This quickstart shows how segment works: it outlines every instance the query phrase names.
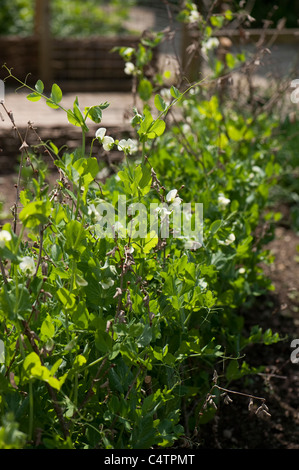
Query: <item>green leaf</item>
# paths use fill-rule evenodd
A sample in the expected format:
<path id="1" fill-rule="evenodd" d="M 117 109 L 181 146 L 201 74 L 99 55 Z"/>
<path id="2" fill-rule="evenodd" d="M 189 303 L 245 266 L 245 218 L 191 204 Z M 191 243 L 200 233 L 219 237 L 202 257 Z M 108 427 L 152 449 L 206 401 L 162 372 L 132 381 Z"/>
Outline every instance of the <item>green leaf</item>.
<path id="1" fill-rule="evenodd" d="M 240 141 L 242 140 L 244 136 L 244 132 L 241 130 L 237 129 L 234 125 L 230 124 L 228 124 L 227 129 L 227 133 L 230 139 L 236 141 Z"/>
<path id="2" fill-rule="evenodd" d="M 44 89 L 44 85 L 42 81 L 40 80 L 38 80 L 35 85 L 35 89 L 36 89 L 38 93 L 43 93 Z"/>
<path id="3" fill-rule="evenodd" d="M 222 224 L 222 221 L 221 220 L 217 220 L 213 222 L 210 227 L 210 234 L 213 236 L 218 231 Z"/>
<path id="4" fill-rule="evenodd" d="M 96 123 L 100 123 L 102 119 L 102 110 L 100 106 L 94 106 L 92 107 L 86 107 L 85 110 L 86 117 L 89 117 L 92 121 Z"/>
<path id="5" fill-rule="evenodd" d="M 51 100 L 55 103 L 59 103 L 61 101 L 62 97 L 62 92 L 60 88 L 57 84 L 54 83 L 51 90 L 51 94 L 50 96 Z"/>
<path id="6" fill-rule="evenodd" d="M 29 101 L 39 101 L 41 98 L 41 94 L 42 94 L 44 89 L 44 85 L 42 81 L 40 80 L 38 80 L 35 85 L 36 92 L 33 92 L 26 96 Z"/>
<path id="7" fill-rule="evenodd" d="M 225 57 L 226 61 L 227 64 L 230 69 L 233 69 L 235 65 L 236 61 L 235 57 L 230 53 L 227 53 Z"/>
<path id="8" fill-rule="evenodd" d="M 112 350 L 112 340 L 110 335 L 105 331 L 96 330 L 95 335 L 95 343 L 97 350 L 104 354 Z"/>
<path id="9" fill-rule="evenodd" d="M 30 371 L 30 370 L 33 366 L 40 365 L 40 360 L 38 356 L 35 352 L 31 352 L 24 360 L 23 365 L 23 369 L 26 373 Z"/>
<path id="10" fill-rule="evenodd" d="M 138 87 L 138 93 L 140 97 L 143 101 L 147 101 L 151 98 L 153 89 L 151 82 L 147 79 L 142 79 L 139 84 Z"/>
<path id="11" fill-rule="evenodd" d="M 75 306 L 76 302 L 76 297 L 66 289 L 62 287 L 63 288 L 58 289 L 56 294 L 58 298 L 66 309 L 71 309 Z"/>
<path id="12" fill-rule="evenodd" d="M 25 285 L 19 283 L 17 287 L 15 285 L 9 290 L 2 288 L 0 292 L 0 310 L 2 315 L 3 313 L 4 318 L 8 318 L 13 321 L 19 320 L 23 320 L 26 313 L 31 311 L 32 307 L 32 303 L 29 292 Z"/>
<path id="13" fill-rule="evenodd" d="M 55 109 L 59 109 L 59 104 L 58 106 L 55 102 L 54 103 L 52 99 L 48 99 L 47 98 L 46 103 L 50 108 Z"/>
<path id="14" fill-rule="evenodd" d="M 42 341 L 46 341 L 54 336 L 55 332 L 55 327 L 51 317 L 49 316 L 51 315 L 47 315 L 41 326 L 40 334 L 40 338 Z"/>
<path id="15" fill-rule="evenodd" d="M 213 26 L 217 28 L 221 28 L 223 24 L 224 20 L 224 18 L 223 16 L 215 15 L 216 16 L 211 16 L 210 21 L 212 25 Z"/>
<path id="16" fill-rule="evenodd" d="M 83 130 L 87 132 L 88 131 L 88 127 L 86 126 L 84 117 L 80 108 L 79 107 L 78 97 L 76 97 L 76 98 L 73 105 L 73 113 L 76 119 L 80 124 L 80 128 L 81 126 Z"/>
<path id="17" fill-rule="evenodd" d="M 81 354 L 77 355 L 79 356 L 76 356 L 75 360 L 74 360 L 72 368 L 76 370 L 78 370 L 87 362 L 85 357 Z"/>
<path id="18" fill-rule="evenodd" d="M 179 99 L 182 95 L 182 94 L 176 87 L 172 85 L 170 89 L 171 96 L 176 99 Z"/>
<path id="19" fill-rule="evenodd" d="M 78 246 L 85 237 L 85 232 L 84 228 L 80 222 L 76 220 L 72 220 L 67 224 L 65 233 L 66 237 L 66 249 L 69 250 L 75 251 L 78 247 Z"/>
<path id="20" fill-rule="evenodd" d="M 226 10 L 224 13 L 225 18 L 230 21 L 231 20 L 233 19 L 233 14 L 231 10 Z"/>
<path id="21" fill-rule="evenodd" d="M 158 241 L 158 237 L 156 233 L 157 232 L 152 231 L 151 233 L 148 233 L 145 239 L 145 243 L 143 248 L 143 252 L 147 254 L 148 253 L 157 245 Z"/>
<path id="22" fill-rule="evenodd" d="M 143 165 L 142 168 L 142 176 L 139 182 L 139 188 L 140 188 L 143 195 L 144 195 L 149 191 L 151 187 L 152 177 L 151 169 L 149 165 Z"/>
<path id="23" fill-rule="evenodd" d="M 107 102 L 102 103 L 99 105 L 97 106 L 100 107 L 101 110 L 103 110 L 109 107 L 110 103 L 109 105 L 109 102 L 105 101 Z"/>
<path id="24" fill-rule="evenodd" d="M 136 339 L 138 347 L 143 348 L 149 345 L 152 339 L 152 328 L 149 324 L 145 324 L 142 332 L 140 336 Z"/>
<path id="25" fill-rule="evenodd" d="M 166 102 L 163 99 L 158 93 L 157 95 L 155 95 L 154 101 L 155 107 L 156 107 L 158 111 L 164 112 L 166 110 L 167 106 Z"/>
<path id="26" fill-rule="evenodd" d="M 89 174 L 91 175 L 92 179 L 95 178 L 99 171 L 99 166 L 96 158 L 94 157 L 88 158 L 90 159 L 83 158 L 76 160 L 72 166 L 77 171 L 80 176 L 88 175 Z"/>
<path id="27" fill-rule="evenodd" d="M 78 127 L 82 127 L 81 126 L 80 120 L 78 120 L 74 113 L 70 108 L 67 112 L 67 118 L 70 124 L 72 124 Z"/>
<path id="28" fill-rule="evenodd" d="M 163 120 L 159 119 L 157 119 L 150 127 L 150 129 L 147 134 L 147 135 L 149 139 L 153 139 L 157 137 L 162 135 L 164 133 L 166 126 L 165 122 Z"/>
<path id="29" fill-rule="evenodd" d="M 27 94 L 27 99 L 30 101 L 39 101 L 41 99 L 41 95 L 35 92 L 32 93 L 31 92 L 28 96 Z"/>
<path id="30" fill-rule="evenodd" d="M 50 201 L 32 201 L 24 207 L 20 213 L 19 217 L 21 221 L 26 227 L 30 228 L 34 228 L 42 224 L 48 223 L 51 210 L 51 205 Z"/>
<path id="31" fill-rule="evenodd" d="M 216 300 L 213 296 L 213 294 L 209 289 L 204 295 L 204 300 L 206 307 L 211 308 L 215 305 L 217 298 Z"/>
<path id="32" fill-rule="evenodd" d="M 134 447 L 134 449 L 144 449 L 149 448 L 156 443 L 157 439 L 157 431 L 154 426 L 153 422 L 153 418 L 149 413 L 143 417 L 139 418 L 138 422 L 136 422 L 132 432 L 131 437 Z"/>
<path id="33" fill-rule="evenodd" d="M 34 351 L 26 357 L 23 363 L 23 369 L 25 373 L 26 378 L 30 379 L 31 378 L 36 378 L 48 383 L 52 387 L 59 391 L 64 382 L 66 377 L 66 373 L 60 380 L 52 376 L 55 375 L 46 367 L 42 365 L 39 357 Z M 53 372 L 56 372 L 58 366 L 54 364 L 54 368 Z"/>

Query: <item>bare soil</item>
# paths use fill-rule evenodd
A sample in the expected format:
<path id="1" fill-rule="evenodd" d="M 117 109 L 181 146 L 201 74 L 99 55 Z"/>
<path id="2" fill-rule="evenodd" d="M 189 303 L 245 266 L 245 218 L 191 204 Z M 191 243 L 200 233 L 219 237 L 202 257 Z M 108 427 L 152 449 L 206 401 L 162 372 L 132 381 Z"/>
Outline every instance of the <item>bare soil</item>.
<path id="1" fill-rule="evenodd" d="M 275 262 L 265 270 L 275 286 L 275 292 L 257 301 L 250 312 L 246 312 L 245 321 L 248 330 L 252 326 L 258 324 L 264 329 L 271 328 L 273 332 L 277 332 L 283 340 L 271 346 L 254 345 L 247 351 L 245 360 L 250 364 L 257 367 L 265 364 L 265 369 L 262 373 L 234 385 L 232 390 L 265 398 L 271 416 L 266 418 L 258 417 L 255 413 L 248 410 L 248 398 L 232 394 L 230 396 L 234 401 L 228 405 L 222 404 L 219 409 L 214 420 L 206 425 L 198 437 L 200 448 L 212 449 L 299 449 L 299 413 L 298 400 L 299 378 L 299 363 L 292 363 L 290 357 L 293 350 L 291 343 L 292 339 L 299 338 L 299 263 L 298 255 L 299 236 L 286 226 L 279 226 L 276 230 L 275 239 L 269 244 L 269 248 L 275 256 Z"/>

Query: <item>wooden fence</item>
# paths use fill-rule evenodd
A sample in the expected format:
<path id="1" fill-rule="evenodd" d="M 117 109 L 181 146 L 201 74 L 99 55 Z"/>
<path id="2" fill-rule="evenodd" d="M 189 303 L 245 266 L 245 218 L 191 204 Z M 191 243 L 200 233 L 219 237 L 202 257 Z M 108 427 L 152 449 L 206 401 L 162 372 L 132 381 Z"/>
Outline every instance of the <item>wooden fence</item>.
<path id="1" fill-rule="evenodd" d="M 140 39 L 135 36 L 125 36 L 123 37 L 97 37 L 78 39 L 51 39 L 51 56 L 48 65 L 52 81 L 58 83 L 65 92 L 84 91 L 92 92 L 109 91 L 131 91 L 131 77 L 124 73 L 124 62 L 117 52 L 111 52 L 115 46 L 126 46 L 135 47 Z M 29 74 L 27 84 L 32 85 L 41 77 L 39 73 L 39 46 L 37 37 L 30 37 L 0 36 L 0 67 L 5 63 L 8 68 L 13 68 L 14 75 L 23 80 Z M 3 69 L 0 79 L 6 75 Z"/>

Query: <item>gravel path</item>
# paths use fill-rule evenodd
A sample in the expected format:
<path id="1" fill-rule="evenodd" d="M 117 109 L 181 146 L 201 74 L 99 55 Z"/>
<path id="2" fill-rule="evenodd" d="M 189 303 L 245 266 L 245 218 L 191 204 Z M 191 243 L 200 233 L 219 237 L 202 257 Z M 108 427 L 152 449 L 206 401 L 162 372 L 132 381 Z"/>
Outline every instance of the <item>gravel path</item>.
<path id="1" fill-rule="evenodd" d="M 29 120 L 39 127 L 49 126 L 50 127 L 67 126 L 67 119 L 66 114 L 62 109 L 55 110 L 47 106 L 43 99 L 37 102 L 27 101 L 28 92 L 20 90 L 16 92 L 10 91 L 5 93 L 5 107 L 10 111 L 12 111 L 16 125 L 19 127 L 26 127 Z M 124 114 L 132 109 L 132 96 L 128 93 L 114 93 L 108 92 L 106 93 L 78 93 L 79 104 L 82 110 L 87 106 L 91 106 L 100 104 L 106 101 L 110 103 L 109 107 L 103 111 L 103 120 L 101 125 L 109 127 L 119 126 L 125 123 Z M 72 108 L 76 95 L 72 94 L 65 94 L 62 99 L 61 104 L 67 109 Z M 11 123 L 8 117 L 2 110 L 1 112 L 3 120 L 0 121 L 0 135 L 2 130 L 11 128 Z"/>

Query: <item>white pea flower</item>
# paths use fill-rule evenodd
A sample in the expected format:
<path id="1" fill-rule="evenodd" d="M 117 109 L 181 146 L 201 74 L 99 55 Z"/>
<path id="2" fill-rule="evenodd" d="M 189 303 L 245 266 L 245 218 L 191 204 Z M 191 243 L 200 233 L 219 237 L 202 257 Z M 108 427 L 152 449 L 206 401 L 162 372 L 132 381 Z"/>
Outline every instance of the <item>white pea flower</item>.
<path id="1" fill-rule="evenodd" d="M 153 211 L 157 217 L 159 213 L 160 215 L 161 219 L 162 218 L 166 217 L 171 214 L 171 210 L 170 212 L 166 207 L 158 207 Z"/>
<path id="2" fill-rule="evenodd" d="M 183 133 L 186 134 L 189 132 L 190 132 L 191 128 L 190 130 L 190 125 L 188 123 L 184 123 L 182 126 L 182 128 L 181 128 Z"/>
<path id="3" fill-rule="evenodd" d="M 131 155 L 133 153 L 137 151 L 137 144 L 136 140 L 133 140 L 129 138 L 130 139 L 121 139 L 118 144 L 118 150 L 121 151 L 127 152 Z"/>
<path id="4" fill-rule="evenodd" d="M 123 56 L 128 58 L 135 52 L 134 48 L 130 47 L 127 47 L 123 52 L 122 54 Z"/>
<path id="5" fill-rule="evenodd" d="M 0 248 L 4 248 L 6 243 L 7 242 L 11 240 L 11 235 L 8 231 L 4 230 L 3 229 L 0 233 Z"/>
<path id="6" fill-rule="evenodd" d="M 102 127 L 97 130 L 95 134 L 96 138 L 98 138 L 102 144 L 104 149 L 104 150 L 109 151 L 111 150 L 114 144 L 114 140 L 112 137 L 108 136 L 106 136 L 106 128 Z"/>
<path id="7" fill-rule="evenodd" d="M 202 244 L 199 242 L 195 240 L 190 240 L 192 239 L 185 241 L 185 248 L 188 249 L 195 251 L 196 250 L 202 247 Z"/>
<path id="8" fill-rule="evenodd" d="M 110 278 L 108 278 L 106 282 L 101 281 L 101 285 L 105 290 L 108 289 L 114 285 L 114 280 Z"/>
<path id="9" fill-rule="evenodd" d="M 76 278 L 76 284 L 82 287 L 84 287 L 88 285 L 88 283 L 81 275 L 80 277 L 77 273 Z"/>
<path id="10" fill-rule="evenodd" d="M 90 215 L 93 219 L 94 217 L 97 221 L 101 220 L 101 216 L 96 208 L 94 204 L 90 204 L 88 207 L 88 215 Z"/>
<path id="11" fill-rule="evenodd" d="M 24 256 L 26 257 L 23 257 L 21 262 L 19 266 L 21 270 L 22 271 L 29 275 L 33 275 L 35 271 L 35 263 L 33 258 L 28 256 Z"/>
<path id="12" fill-rule="evenodd" d="M 100 139 L 102 141 L 106 133 L 106 128 L 102 127 L 98 129 L 95 134 L 96 138 Z"/>
<path id="13" fill-rule="evenodd" d="M 118 221 L 116 221 L 114 225 L 114 230 L 117 231 L 122 230 L 124 227 L 122 223 Z"/>
<path id="14" fill-rule="evenodd" d="M 177 197 L 173 200 L 172 205 L 172 207 L 175 207 L 180 205 L 182 200 L 181 198 Z"/>
<path id="15" fill-rule="evenodd" d="M 213 49 L 217 48 L 219 45 L 219 41 L 217 38 L 213 37 L 210 37 L 204 44 L 203 42 L 202 48 L 202 52 L 207 55 L 208 52 Z"/>
<path id="16" fill-rule="evenodd" d="M 239 268 L 238 272 L 240 273 L 238 274 L 245 274 L 246 272 L 245 268 L 244 267 L 240 267 L 242 268 Z"/>
<path id="17" fill-rule="evenodd" d="M 221 245 L 229 245 L 235 241 L 235 236 L 234 234 L 230 234 L 225 241 L 221 241 L 220 239 L 219 244 Z"/>
<path id="18" fill-rule="evenodd" d="M 222 193 L 218 198 L 218 202 L 221 208 L 224 209 L 225 209 L 226 206 L 231 202 L 230 199 L 226 198 Z"/>
<path id="19" fill-rule="evenodd" d="M 169 191 L 167 195 L 166 196 L 166 201 L 172 203 L 170 202 L 174 202 L 173 201 L 177 195 L 178 191 L 176 189 L 172 189 L 174 190 Z"/>
<path id="20" fill-rule="evenodd" d="M 178 206 L 181 202 L 182 200 L 177 195 L 178 191 L 176 189 L 172 189 L 174 190 L 169 191 L 167 195 L 166 196 L 166 201 L 174 206 Z"/>
<path id="21" fill-rule="evenodd" d="M 109 151 L 113 148 L 114 144 L 114 140 L 113 138 L 109 136 L 106 136 L 103 138 L 103 142 L 102 142 L 104 150 L 107 151 Z"/>
<path id="22" fill-rule="evenodd" d="M 126 62 L 124 71 L 127 75 L 131 75 L 134 74 L 135 70 L 135 66 L 132 62 L 128 61 L 130 62 Z"/>
<path id="23" fill-rule="evenodd" d="M 235 235 L 232 233 L 231 233 L 226 240 L 225 243 L 228 245 L 234 242 L 235 240 Z"/>
<path id="24" fill-rule="evenodd" d="M 189 22 L 192 23 L 199 21 L 200 17 L 199 12 L 197 10 L 195 5 L 194 4 L 194 8 L 190 13 L 189 18 Z"/>

